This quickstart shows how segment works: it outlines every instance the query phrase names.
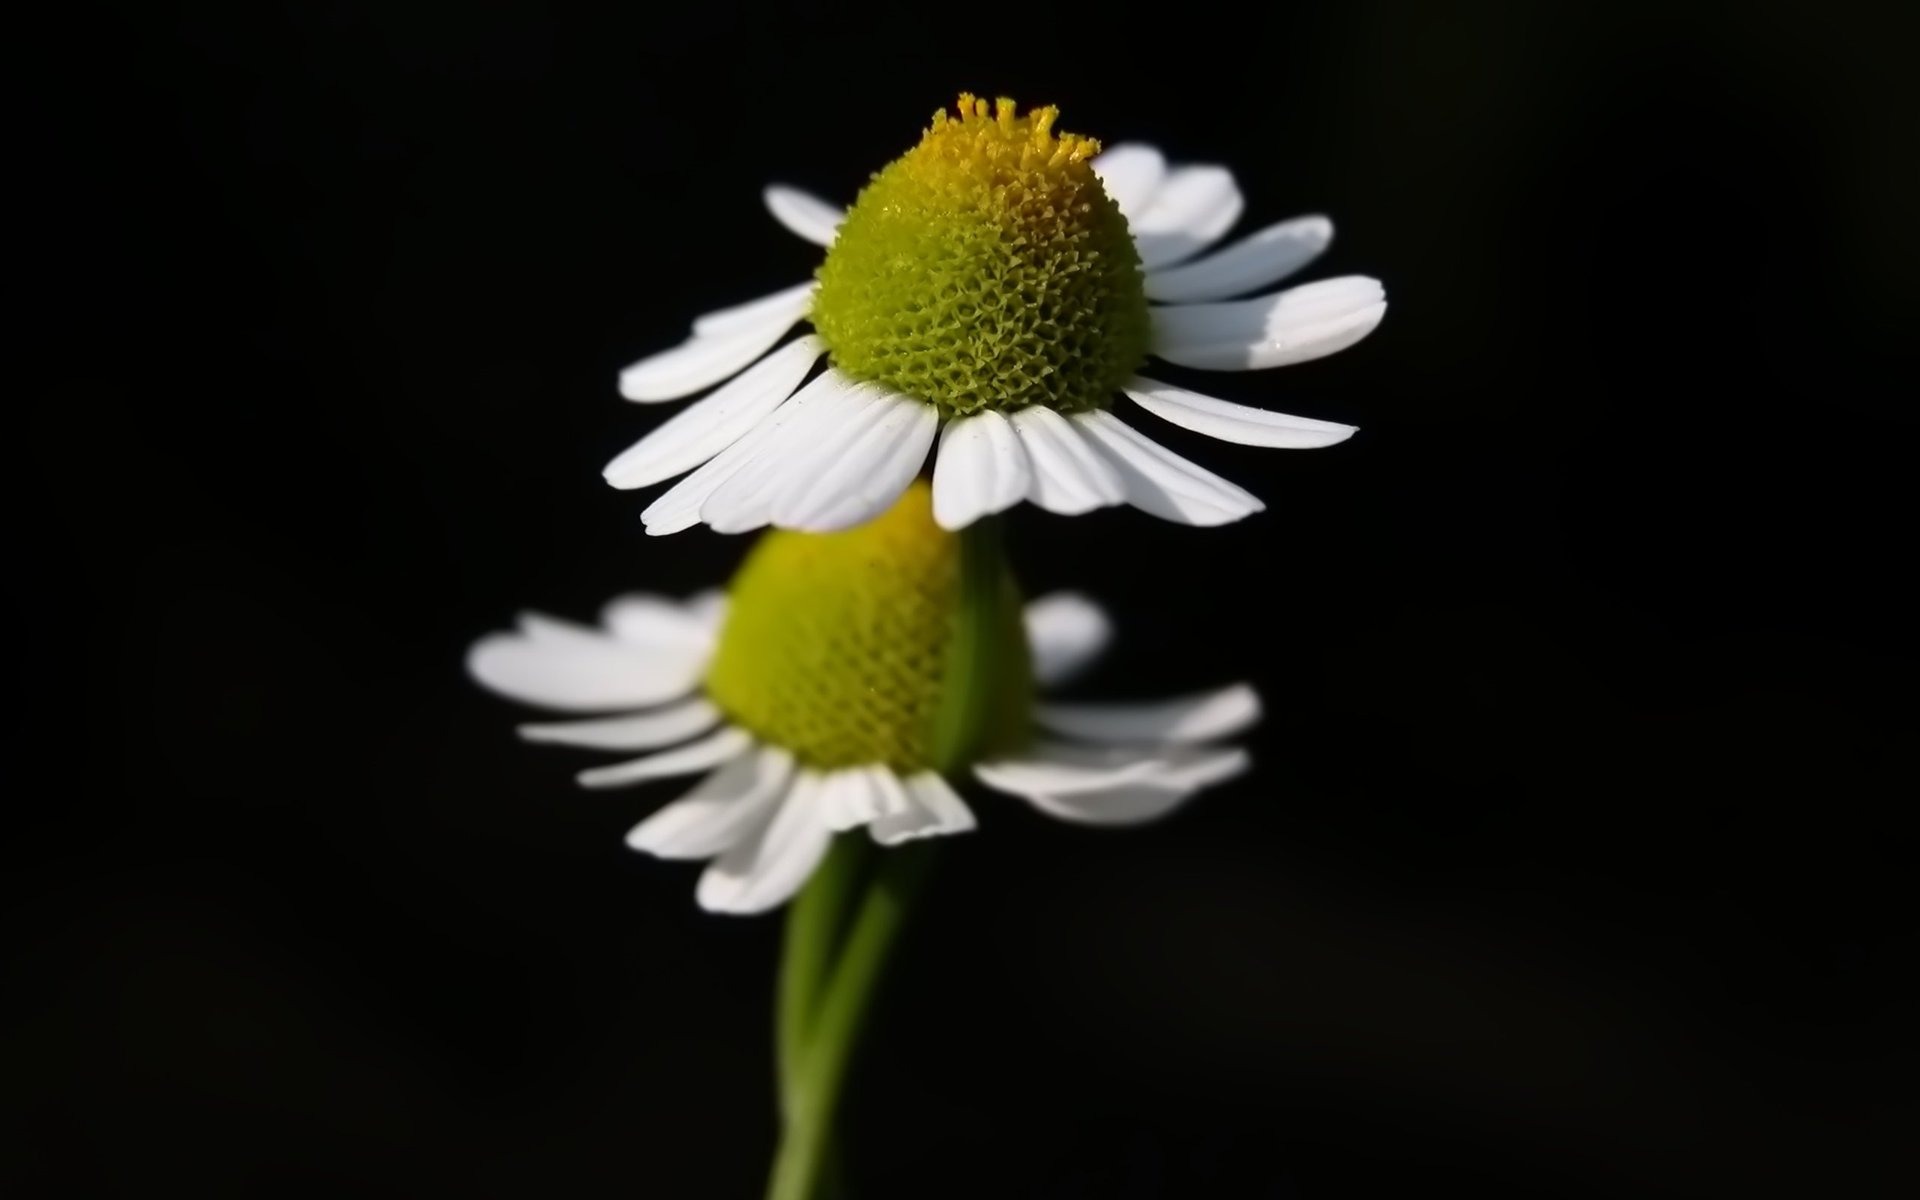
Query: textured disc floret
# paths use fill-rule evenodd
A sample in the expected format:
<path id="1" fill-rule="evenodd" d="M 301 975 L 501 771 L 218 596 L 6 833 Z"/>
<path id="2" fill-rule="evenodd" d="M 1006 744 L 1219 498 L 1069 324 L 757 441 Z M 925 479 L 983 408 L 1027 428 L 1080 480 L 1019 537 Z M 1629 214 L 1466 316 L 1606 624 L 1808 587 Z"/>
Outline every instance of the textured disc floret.
<path id="1" fill-rule="evenodd" d="M 823 769 L 882 764 L 904 773 L 932 766 L 932 740 L 959 616 L 960 540 L 932 520 L 930 491 L 916 483 L 890 512 L 858 529 L 826 536 L 775 530 L 760 541 L 730 586 L 728 613 L 706 682 L 707 694 L 731 720 L 763 741 L 789 750 L 805 765 Z M 1013 583 L 1007 578 L 994 611 L 996 623 L 981 752 L 1003 751 L 1020 742 L 1029 726 L 1031 685 L 1026 643 Z"/>
<path id="2" fill-rule="evenodd" d="M 1099 146 L 1092 139 L 1052 132 L 1057 110 L 1047 106 L 1020 117 L 1010 99 L 989 103 L 963 94 L 956 118 L 940 111 L 916 147 L 875 175 L 850 209 L 820 269 L 811 318 L 837 369 L 934 404 L 946 417 L 1039 404 L 1067 414 L 1101 408 L 1147 357 L 1149 319 L 1140 261 L 1124 217 L 1089 165 Z"/>

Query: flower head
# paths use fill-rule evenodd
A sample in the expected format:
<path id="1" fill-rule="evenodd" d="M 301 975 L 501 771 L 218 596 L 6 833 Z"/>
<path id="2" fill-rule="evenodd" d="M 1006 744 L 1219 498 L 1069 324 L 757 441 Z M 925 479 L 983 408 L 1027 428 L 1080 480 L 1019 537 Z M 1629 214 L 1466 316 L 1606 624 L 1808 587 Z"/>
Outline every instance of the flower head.
<path id="1" fill-rule="evenodd" d="M 615 458 L 604 474 L 615 487 L 640 488 L 692 471 L 644 512 L 649 533 L 666 534 L 701 523 L 729 533 L 772 525 L 815 532 L 849 528 L 884 512 L 920 472 L 937 434 L 933 513 L 950 530 L 1025 500 L 1066 515 L 1126 502 L 1168 520 L 1207 526 L 1239 519 L 1263 507 L 1253 495 L 1148 440 L 1112 412 L 1117 395 L 1186 429 L 1249 445 L 1311 449 L 1345 440 L 1353 427 L 1229 403 L 1139 375 L 1149 356 L 1206 370 L 1264 369 L 1324 356 L 1361 340 L 1384 316 L 1384 294 L 1377 280 L 1348 276 L 1239 300 L 1304 268 L 1331 240 L 1331 223 L 1318 215 L 1282 221 L 1197 259 L 1238 220 L 1243 200 L 1231 174 L 1217 165 L 1169 169 L 1157 149 L 1130 143 L 1102 152 L 1092 139 L 1054 131 L 1058 112 L 962 96 L 955 114 L 938 113 L 915 148 L 876 174 L 846 213 L 790 187 L 768 188 L 767 205 L 786 227 L 828 249 L 814 281 L 696 319 L 689 341 L 630 366 L 621 376 L 622 394 L 641 403 L 678 399 L 728 381 Z M 815 331 L 773 350 L 803 318 Z"/>
<path id="2" fill-rule="evenodd" d="M 1147 358 L 1149 317 L 1140 264 L 1125 219 L 1091 167 L 1099 145 L 1087 138 L 1052 133 L 1057 111 L 1047 107 L 1020 118 L 1008 101 L 989 114 L 985 102 L 964 103 L 958 119 L 940 111 L 918 146 L 877 174 L 846 215 L 820 269 L 809 315 L 836 370 L 930 403 L 947 420 L 987 411 L 1010 413 L 1035 404 L 1065 415 L 1102 407 Z"/>
<path id="3" fill-rule="evenodd" d="M 529 614 L 515 631 L 486 636 L 469 652 L 469 672 L 495 692 L 539 707 L 594 716 L 520 727 L 527 740 L 644 755 L 580 773 L 581 785 L 601 789 L 700 773 L 703 781 L 635 827 L 627 841 L 636 849 L 669 859 L 713 859 L 697 886 L 698 903 L 715 912 L 752 913 L 778 906 L 804 883 L 836 834 L 863 828 L 882 846 L 972 830 L 976 818 L 952 785 L 969 775 L 1061 819 L 1096 824 L 1129 824 L 1165 815 L 1199 790 L 1245 769 L 1244 750 L 1210 745 L 1257 720 L 1258 700 L 1245 684 L 1174 700 L 1128 704 L 1038 704 L 1033 692 L 1067 681 L 1104 649 L 1110 627 L 1098 607 L 1076 595 L 1055 595 L 1021 606 L 1011 578 L 992 580 L 983 626 L 963 666 L 957 626 L 963 566 L 957 538 L 934 523 L 930 490 L 916 483 L 889 514 L 855 530 L 836 534 L 771 533 L 755 547 L 724 599 L 714 593 L 679 602 L 655 596 L 623 596 L 607 606 L 596 629 Z M 967 692 L 980 710 L 964 738 L 951 738 L 946 705 L 957 690 Z M 953 687 L 960 669 L 971 672 L 966 689 Z"/>

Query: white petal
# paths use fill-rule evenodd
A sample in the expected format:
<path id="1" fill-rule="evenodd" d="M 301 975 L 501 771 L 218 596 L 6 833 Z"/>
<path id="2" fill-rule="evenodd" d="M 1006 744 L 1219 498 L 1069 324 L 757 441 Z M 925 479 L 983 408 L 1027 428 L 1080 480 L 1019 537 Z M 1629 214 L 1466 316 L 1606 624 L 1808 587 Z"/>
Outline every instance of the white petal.
<path id="1" fill-rule="evenodd" d="M 1109 196 L 1113 199 L 1130 223 L 1143 214 L 1158 192 L 1167 174 L 1165 159 L 1158 149 L 1145 143 L 1121 143 L 1093 158 L 1091 165 Z"/>
<path id="2" fill-rule="evenodd" d="M 790 485 L 774 506 L 774 523 L 782 527 L 813 532 L 831 532 L 860 526 L 889 509 L 919 474 L 932 444 L 937 424 L 937 411 L 930 403 L 881 392 L 882 415 L 841 452 L 828 451 L 826 442 L 811 464 L 811 478 Z"/>
<path id="3" fill-rule="evenodd" d="M 1124 825 L 1145 823 L 1169 814 L 1197 793 L 1198 789 L 1178 789 L 1149 785 L 1125 785 L 1111 789 L 1063 797 L 1039 794 L 1022 797 L 1038 810 L 1057 819 L 1092 825 Z"/>
<path id="4" fill-rule="evenodd" d="M 933 481 L 933 511 L 937 524 L 949 530 L 961 529 L 983 516 L 1003 511 L 1025 499 L 1033 475 L 1027 453 L 1007 417 L 990 410 L 950 421 L 942 432 Z"/>
<path id="5" fill-rule="evenodd" d="M 816 773 L 802 770 L 792 788 L 759 833 L 730 847 L 701 875 L 696 894 L 699 905 L 709 911 L 740 914 L 763 912 L 786 901 L 801 888 L 828 848 L 834 834 L 820 818 L 817 796 L 822 780 Z"/>
<path id="6" fill-rule="evenodd" d="M 1143 782 L 1165 787 L 1202 786 L 1236 774 L 1248 763 L 1245 750 L 1230 746 L 1160 744 L 1152 746 L 1054 741 L 1040 741 L 1022 753 L 1000 762 L 1031 766 L 1038 763 L 1079 772 L 1075 778 L 1102 772 L 1128 772 L 1122 783 Z M 1144 763 L 1152 765 L 1143 775 L 1131 774 L 1133 768 Z"/>
<path id="7" fill-rule="evenodd" d="M 1225 167 L 1205 165 L 1184 167 L 1172 172 L 1137 220 L 1129 220 L 1143 267 L 1151 270 L 1185 260 L 1205 249 L 1229 230 L 1242 211 L 1244 201 L 1231 173 Z"/>
<path id="8" fill-rule="evenodd" d="M 1174 750 L 1174 764 L 1155 782 L 1176 788 L 1197 789 L 1216 785 L 1244 773 L 1251 761 L 1247 751 L 1238 747 L 1188 748 Z"/>
<path id="9" fill-rule="evenodd" d="M 1279 222 L 1193 262 L 1150 272 L 1144 282 L 1148 299 L 1165 303 L 1186 303 L 1226 299 L 1272 285 L 1300 270 L 1320 255 L 1331 242 L 1334 227 L 1326 216 L 1312 215 Z"/>
<path id="10" fill-rule="evenodd" d="M 1028 455 L 1032 476 L 1029 488 L 1030 498 L 1041 508 L 1064 515 L 1077 515 L 1096 508 L 1123 503 L 1126 490 L 1118 473 L 1099 452 L 1093 449 L 1066 418 L 1046 407 L 1034 405 L 1016 411 L 1009 420 Z"/>
<path id="11" fill-rule="evenodd" d="M 843 769 L 826 775 L 817 800 L 821 811 L 821 819 L 835 832 L 845 831 L 867 823 L 879 815 L 881 797 L 868 770 L 862 767 Z"/>
<path id="12" fill-rule="evenodd" d="M 516 624 L 523 635 L 531 641 L 541 644 L 577 644 L 595 646 L 601 645 L 608 635 L 605 631 L 536 612 L 526 611 L 517 615 Z"/>
<path id="13" fill-rule="evenodd" d="M 1123 390 L 1143 408 L 1170 423 L 1214 438 L 1239 444 L 1274 448 L 1315 449 L 1345 441 L 1357 431 L 1355 426 L 1289 415 L 1226 401 L 1138 376 L 1123 384 Z"/>
<path id="14" fill-rule="evenodd" d="M 721 321 L 711 332 L 697 333 L 682 344 L 640 360 L 621 371 L 620 392 L 627 399 L 640 402 L 658 402 L 687 396 L 737 373 L 769 350 L 806 313 L 812 292 L 796 288 L 715 314 Z"/>
<path id="15" fill-rule="evenodd" d="M 904 782 L 908 793 L 920 807 L 934 815 L 940 822 L 939 832 L 947 834 L 970 831 L 978 826 L 974 815 L 958 794 L 942 776 L 932 771 L 924 771 L 908 777 Z"/>
<path id="16" fill-rule="evenodd" d="M 575 778 L 582 787 L 605 788 L 631 785 L 649 780 L 704 771 L 745 753 L 756 745 L 751 735 L 737 727 L 725 727 L 695 742 L 622 763 L 581 771 Z"/>
<path id="17" fill-rule="evenodd" d="M 904 790 L 911 804 L 907 811 L 878 819 L 869 826 L 871 836 L 880 845 L 891 846 L 918 839 L 968 832 L 976 827 L 976 821 L 970 809 L 945 780 L 935 772 L 925 771 L 908 777 L 904 782 Z"/>
<path id="18" fill-rule="evenodd" d="M 687 603 L 651 593 L 630 593 L 609 601 L 601 610 L 601 623 L 616 639 L 634 646 L 664 648 L 703 653 L 712 649 L 713 635 L 711 623 Z"/>
<path id="19" fill-rule="evenodd" d="M 817 338 L 808 335 L 780 348 L 724 386 L 675 415 L 611 461 L 602 472 L 606 481 L 616 488 L 631 489 L 648 486 L 697 467 L 740 439 L 793 393 L 824 349 Z"/>
<path id="20" fill-rule="evenodd" d="M 1112 752 L 1096 757 L 1072 752 L 1075 748 L 1045 742 L 1032 747 L 1020 756 L 978 763 L 974 767 L 975 776 L 993 788 L 1022 796 L 1076 794 L 1155 780 L 1171 765 L 1161 749 L 1114 747 Z"/>
<path id="21" fill-rule="evenodd" d="M 1118 470 L 1126 486 L 1128 502 L 1144 511 L 1170 521 L 1199 526 L 1226 524 L 1263 509 L 1264 504 L 1248 492 L 1151 441 L 1107 412 L 1093 411 L 1072 418 Z"/>
<path id="22" fill-rule="evenodd" d="M 747 466 L 714 491 L 701 507 L 700 518 L 718 532 L 739 533 L 759 528 L 773 521 L 777 500 L 791 487 L 809 480 L 820 471 L 818 463 L 826 449 L 843 445 L 885 414 L 877 394 L 830 370 L 768 419 L 769 433 Z"/>
<path id="23" fill-rule="evenodd" d="M 1024 622 L 1029 643 L 1035 681 L 1042 686 L 1052 686 L 1066 681 L 1087 667 L 1104 649 L 1112 636 L 1111 622 L 1099 606 L 1083 595 L 1069 592 L 1057 592 L 1035 599 L 1024 609 Z"/>
<path id="24" fill-rule="evenodd" d="M 1219 783 L 1244 771 L 1250 761 L 1244 751 L 1237 749 L 1174 752 L 1178 757 L 1165 763 L 1152 777 L 1122 781 L 1106 787 L 1080 788 L 1071 792 L 1017 791 L 1040 811 L 1057 818 L 1081 823 L 1104 825 L 1135 824 L 1166 815 L 1204 787 Z"/>
<path id="25" fill-rule="evenodd" d="M 522 725 L 517 732 L 527 741 L 596 749 L 628 751 L 649 749 L 670 745 L 705 731 L 720 721 L 720 712 L 704 698 L 695 697 L 658 710 L 631 716 L 594 720 Z"/>
<path id="26" fill-rule="evenodd" d="M 767 439 L 772 429 L 773 415 L 763 419 L 738 440 L 656 498 L 641 514 L 648 536 L 662 536 L 681 531 L 699 523 L 701 509 L 708 498 L 745 466 Z M 798 397 L 797 393 L 785 403 L 790 405 Z"/>
<path id="27" fill-rule="evenodd" d="M 829 246 L 834 240 L 839 225 L 844 219 L 846 211 L 810 193 L 787 185 L 774 184 L 764 188 L 763 199 L 770 212 L 789 231 L 806 240 L 822 246 Z"/>
<path id="28" fill-rule="evenodd" d="M 716 636 L 722 627 L 727 610 L 727 597 L 725 592 L 719 589 L 710 589 L 688 598 L 684 603 L 684 607 L 689 616 L 696 621 L 712 636 Z"/>
<path id="29" fill-rule="evenodd" d="M 1250 726 L 1260 717 L 1260 704 L 1256 691 L 1244 683 L 1210 692 L 1154 702 L 1093 704 L 1043 704 L 1035 707 L 1035 723 L 1053 732 L 1098 743 L 1155 743 L 1188 744 L 1229 736 Z"/>
<path id="30" fill-rule="evenodd" d="M 809 280 L 774 293 L 699 316 L 691 324 L 695 335 L 713 335 L 756 324 L 774 314 L 793 310 L 797 304 L 803 314 L 810 305 L 811 296 L 817 288 L 817 282 Z"/>
<path id="31" fill-rule="evenodd" d="M 657 498 L 642 514 L 648 533 L 656 536 L 674 533 L 700 522 L 703 508 L 711 496 L 748 465 L 756 461 L 764 448 L 783 434 L 788 424 L 806 415 L 809 409 L 824 397 L 839 394 L 847 385 L 845 378 L 831 369 L 805 386 L 758 423 L 740 439 Z"/>
<path id="32" fill-rule="evenodd" d="M 703 651 L 632 646 L 596 630 L 536 617 L 522 623 L 538 633 L 501 633 L 482 638 L 471 648 L 466 663 L 471 676 L 489 689 L 523 702 L 564 711 L 599 712 L 643 707 L 682 697 L 696 686 L 709 656 Z"/>
<path id="33" fill-rule="evenodd" d="M 1323 357 L 1357 343 L 1379 324 L 1387 307 L 1379 281 L 1358 275 L 1308 283 L 1264 297 L 1226 303 L 1185 305 L 1152 309 L 1153 354 L 1184 366 L 1215 370 L 1265 369 Z"/>
<path id="34" fill-rule="evenodd" d="M 767 747 L 729 760 L 680 799 L 660 809 L 628 833 L 627 844 L 634 849 L 668 859 L 706 858 L 725 851 L 764 823 L 786 792 L 794 763 L 789 753 L 777 747 Z"/>
<path id="35" fill-rule="evenodd" d="M 865 768 L 877 799 L 877 817 L 901 815 L 915 810 L 912 799 L 896 774 L 889 768 L 883 765 L 876 764 Z"/>

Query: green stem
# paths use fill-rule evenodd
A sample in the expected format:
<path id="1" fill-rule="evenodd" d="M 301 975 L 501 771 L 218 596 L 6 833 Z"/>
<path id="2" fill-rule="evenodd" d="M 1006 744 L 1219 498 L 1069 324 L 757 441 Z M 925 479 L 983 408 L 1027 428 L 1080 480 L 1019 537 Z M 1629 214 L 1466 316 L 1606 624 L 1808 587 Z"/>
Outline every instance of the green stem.
<path id="1" fill-rule="evenodd" d="M 948 651 L 943 682 L 943 699 L 935 718 L 931 742 L 933 767 L 944 774 L 952 774 L 965 764 L 982 735 L 986 716 L 983 710 L 993 692 L 992 677 L 1000 652 L 994 641 L 1006 570 L 999 518 L 985 516 L 959 533 L 959 596 L 954 637 Z"/>
<path id="2" fill-rule="evenodd" d="M 821 998 L 796 1081 L 788 1096 L 785 1131 L 770 1184 L 767 1200 L 813 1200 L 828 1158 L 835 1113 L 849 1060 L 882 967 L 924 878 L 930 855 L 928 847 L 908 847 L 888 852 L 867 892 L 839 960 Z"/>
<path id="3" fill-rule="evenodd" d="M 829 968 L 844 930 L 847 912 L 868 848 L 861 838 L 835 838 L 833 845 L 789 910 L 778 978 L 776 1032 L 779 1098 L 783 1114 L 791 1109 L 793 1094 L 800 1080 L 806 1040 Z"/>
<path id="4" fill-rule="evenodd" d="M 839 838 L 790 913 L 780 978 L 777 1022 L 783 1134 L 768 1191 L 768 1200 L 817 1200 L 833 1159 L 833 1126 L 848 1065 L 884 962 L 922 885 L 932 851 L 927 845 L 896 848 L 883 855 L 842 943 L 839 939 L 863 848 L 858 838 Z M 960 533 L 958 598 L 953 639 L 948 647 L 941 701 L 931 728 L 930 758 L 933 768 L 949 776 L 961 768 L 984 737 L 1002 648 L 996 647 L 1007 575 L 998 522 L 989 517 Z"/>

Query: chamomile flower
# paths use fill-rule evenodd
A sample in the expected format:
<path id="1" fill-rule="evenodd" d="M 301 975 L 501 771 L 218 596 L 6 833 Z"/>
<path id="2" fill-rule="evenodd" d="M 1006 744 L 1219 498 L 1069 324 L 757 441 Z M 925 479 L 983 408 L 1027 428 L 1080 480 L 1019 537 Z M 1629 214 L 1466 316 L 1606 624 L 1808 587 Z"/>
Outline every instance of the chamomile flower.
<path id="1" fill-rule="evenodd" d="M 850 528 L 883 512 L 919 474 L 938 437 L 933 479 L 935 519 L 951 530 L 1024 501 L 1068 515 L 1125 503 L 1171 521 L 1207 526 L 1235 521 L 1264 507 L 1252 494 L 1153 442 L 1113 411 L 1120 394 L 1156 418 L 1227 441 L 1265 447 L 1316 448 L 1346 440 L 1354 427 L 1239 405 L 1141 375 L 1149 356 L 1186 367 L 1226 371 L 1265 369 L 1315 359 L 1357 343 L 1381 321 L 1386 303 L 1378 280 L 1347 275 L 1244 298 L 1294 275 L 1327 248 L 1333 227 L 1322 215 L 1277 222 L 1203 256 L 1238 221 L 1244 201 L 1231 173 L 1218 165 L 1171 167 L 1153 146 L 1124 143 L 1102 153 L 1092 139 L 1054 132 L 1055 108 L 1018 115 L 1013 103 L 961 96 L 957 117 L 938 112 L 917 146 L 874 176 L 848 211 L 787 186 L 768 187 L 765 202 L 783 226 L 827 249 L 813 281 L 697 318 L 688 341 L 635 363 L 621 374 L 621 394 L 643 404 L 680 399 L 727 381 L 611 461 L 604 475 L 615 488 L 643 488 L 692 471 L 643 512 L 648 533 L 665 535 L 702 523 L 727 533 L 772 526 L 819 532 Z M 803 320 L 812 332 L 779 344 Z"/>
<path id="2" fill-rule="evenodd" d="M 530 705 L 592 717 L 520 726 L 527 741 L 642 755 L 579 773 L 583 787 L 616 788 L 669 777 L 705 775 L 699 783 L 632 829 L 629 846 L 665 859 L 711 859 L 697 885 L 697 903 L 712 912 L 755 913 L 783 904 L 804 884 L 835 836 L 861 829 L 882 846 L 973 830 L 975 815 L 952 785 L 967 775 L 1059 819 L 1098 825 L 1134 824 L 1167 814 L 1201 789 L 1239 774 L 1249 763 L 1244 749 L 1215 745 L 1258 719 L 1258 698 L 1247 685 L 1150 703 L 1036 703 L 1033 691 L 1066 682 L 1104 650 L 1111 628 L 1099 607 L 1076 594 L 1054 594 L 1023 606 L 999 559 L 972 638 L 957 635 L 963 568 L 958 538 L 935 525 L 930 488 L 915 482 L 892 510 L 856 530 L 830 534 L 771 532 L 754 548 L 724 597 L 714 592 L 683 601 L 642 594 L 611 601 L 595 628 L 528 614 L 515 631 L 486 636 L 468 654 L 469 672 L 487 688 Z M 964 693 L 974 707 L 963 742 L 949 738 L 952 698 Z"/>

